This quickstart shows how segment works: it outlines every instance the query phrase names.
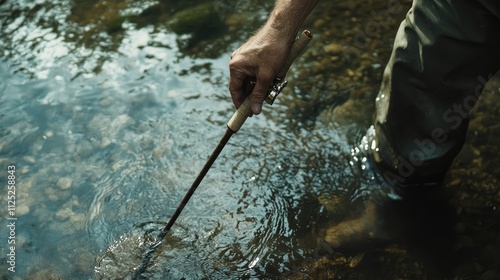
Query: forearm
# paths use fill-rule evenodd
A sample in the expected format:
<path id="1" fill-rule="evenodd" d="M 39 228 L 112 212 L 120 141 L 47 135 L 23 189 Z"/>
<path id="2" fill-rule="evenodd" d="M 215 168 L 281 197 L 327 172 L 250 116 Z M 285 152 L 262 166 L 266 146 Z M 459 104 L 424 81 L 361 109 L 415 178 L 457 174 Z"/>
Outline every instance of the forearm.
<path id="1" fill-rule="evenodd" d="M 287 38 L 291 44 L 294 40 L 302 24 L 320 0 L 278 0 L 275 5 L 275 7 L 271 13 L 268 20 L 262 29 L 266 32 L 279 33 L 281 37 Z"/>

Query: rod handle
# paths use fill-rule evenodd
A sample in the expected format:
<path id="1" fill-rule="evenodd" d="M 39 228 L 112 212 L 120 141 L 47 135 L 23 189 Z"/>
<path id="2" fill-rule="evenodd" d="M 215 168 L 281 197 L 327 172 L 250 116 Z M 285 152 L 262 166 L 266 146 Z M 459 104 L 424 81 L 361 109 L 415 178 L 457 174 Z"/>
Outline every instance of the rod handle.
<path id="1" fill-rule="evenodd" d="M 278 74 L 277 78 L 283 80 L 288 70 L 293 63 L 296 58 L 300 55 L 312 38 L 312 33 L 308 30 L 304 30 L 294 42 L 290 49 L 290 53 L 282 69 Z M 245 100 L 236 111 L 228 122 L 227 126 L 234 134 L 238 131 L 244 123 L 248 117 L 252 115 L 250 95 L 248 95 Z"/>

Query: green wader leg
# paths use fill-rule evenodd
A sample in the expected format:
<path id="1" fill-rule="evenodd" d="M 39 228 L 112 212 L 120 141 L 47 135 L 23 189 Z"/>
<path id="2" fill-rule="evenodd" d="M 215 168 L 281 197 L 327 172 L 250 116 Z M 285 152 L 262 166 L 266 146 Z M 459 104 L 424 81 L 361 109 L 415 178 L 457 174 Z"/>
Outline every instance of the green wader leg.
<path id="1" fill-rule="evenodd" d="M 445 1 L 416 0 L 399 28 L 391 57 L 385 70 L 382 85 L 376 101 L 375 129 L 378 151 L 373 155 L 385 178 L 390 184 L 401 188 L 413 186 L 431 186 L 440 185 L 453 160 L 463 146 L 469 121 L 468 114 L 477 101 L 486 81 L 500 68 L 500 0 L 486 1 L 460 0 Z"/>

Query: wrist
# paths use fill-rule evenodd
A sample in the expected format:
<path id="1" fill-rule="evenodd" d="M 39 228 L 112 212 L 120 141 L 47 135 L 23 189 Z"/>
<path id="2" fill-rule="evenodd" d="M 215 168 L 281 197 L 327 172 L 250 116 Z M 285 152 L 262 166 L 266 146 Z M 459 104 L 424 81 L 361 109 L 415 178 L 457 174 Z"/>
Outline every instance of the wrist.
<path id="1" fill-rule="evenodd" d="M 300 26 L 290 26 L 289 21 L 288 21 L 273 17 L 269 19 L 267 23 L 263 26 L 264 32 L 269 36 L 273 36 L 270 39 L 278 40 L 280 42 L 285 43 L 290 46 L 291 46 L 295 39 L 299 30 Z"/>
<path id="2" fill-rule="evenodd" d="M 292 45 L 294 41 L 297 34 L 292 30 L 283 26 L 279 21 L 269 20 L 259 31 L 261 38 L 265 38 L 266 41 L 270 44 L 275 45 L 276 48 L 280 48 Z"/>
<path id="3" fill-rule="evenodd" d="M 319 0 L 279 0 L 270 15 L 268 20 L 263 28 L 269 28 L 268 32 L 273 33 L 277 36 L 291 45 L 295 40 L 300 28 L 307 17 L 314 8 Z"/>

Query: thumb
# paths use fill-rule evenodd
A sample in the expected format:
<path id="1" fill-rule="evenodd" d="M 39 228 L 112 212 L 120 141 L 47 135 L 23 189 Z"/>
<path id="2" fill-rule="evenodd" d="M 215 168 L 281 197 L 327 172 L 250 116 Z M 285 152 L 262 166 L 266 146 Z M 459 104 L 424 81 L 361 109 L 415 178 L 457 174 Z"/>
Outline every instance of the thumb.
<path id="1" fill-rule="evenodd" d="M 250 97 L 251 99 L 251 107 L 252 113 L 256 115 L 260 114 L 262 110 L 262 106 L 264 101 L 267 96 L 267 91 L 273 80 L 275 75 L 272 74 L 268 75 L 260 75 L 257 80 L 254 88 L 252 92 Z"/>
<path id="2" fill-rule="evenodd" d="M 262 109 L 263 102 L 265 99 L 265 95 L 267 91 L 258 90 L 254 90 L 251 95 L 250 97 L 251 99 L 251 109 L 253 114 L 257 115 L 261 113 Z"/>

